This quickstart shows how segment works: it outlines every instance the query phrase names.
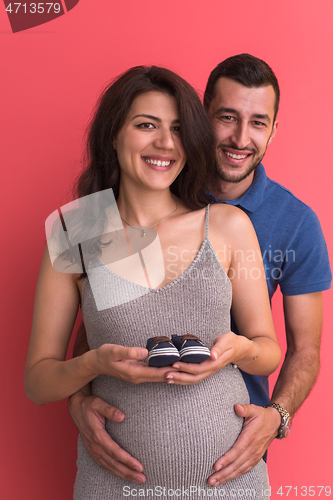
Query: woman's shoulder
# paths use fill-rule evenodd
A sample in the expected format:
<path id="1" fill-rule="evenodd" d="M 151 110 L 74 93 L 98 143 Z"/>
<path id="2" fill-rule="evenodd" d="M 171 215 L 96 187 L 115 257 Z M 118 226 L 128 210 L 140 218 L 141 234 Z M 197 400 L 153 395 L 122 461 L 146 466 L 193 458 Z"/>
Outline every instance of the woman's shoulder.
<path id="1" fill-rule="evenodd" d="M 209 221 L 209 231 L 210 239 L 215 241 L 217 245 L 225 244 L 227 243 L 232 248 L 239 248 L 245 245 L 252 245 L 257 239 L 255 231 L 249 217 L 240 209 L 231 205 L 225 204 L 215 204 L 211 206 Z"/>
<path id="2" fill-rule="evenodd" d="M 211 204 L 209 210 L 210 214 L 209 218 L 210 220 L 210 224 L 218 224 L 231 225 L 238 224 L 246 226 L 253 226 L 248 216 L 240 208 L 224 203 Z"/>
<path id="3" fill-rule="evenodd" d="M 78 266 L 59 257 L 55 257 L 50 250 L 50 247 L 46 244 L 43 255 L 40 270 L 40 275 L 44 278 L 60 284 L 64 284 L 69 282 L 76 285 L 78 279 L 82 276 L 82 272 L 78 272 L 79 270 Z"/>

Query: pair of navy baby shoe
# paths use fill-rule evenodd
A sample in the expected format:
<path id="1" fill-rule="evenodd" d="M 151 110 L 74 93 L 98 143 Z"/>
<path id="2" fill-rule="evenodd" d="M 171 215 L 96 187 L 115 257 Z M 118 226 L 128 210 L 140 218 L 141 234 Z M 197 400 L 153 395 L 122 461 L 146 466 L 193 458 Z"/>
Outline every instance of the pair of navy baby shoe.
<path id="1" fill-rule="evenodd" d="M 210 358 L 210 351 L 204 344 L 201 339 L 194 335 L 190 334 L 179 336 L 173 334 L 171 340 L 166 336 L 155 337 L 148 339 L 146 348 L 149 352 L 148 359 L 148 366 L 161 367 L 169 366 L 178 361 L 190 363 L 200 363 Z"/>

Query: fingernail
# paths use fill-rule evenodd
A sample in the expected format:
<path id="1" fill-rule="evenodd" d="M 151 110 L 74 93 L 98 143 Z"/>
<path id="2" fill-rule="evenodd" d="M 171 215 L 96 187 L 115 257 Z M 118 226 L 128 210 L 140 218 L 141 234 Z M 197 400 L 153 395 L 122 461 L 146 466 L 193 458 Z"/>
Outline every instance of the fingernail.
<path id="1" fill-rule="evenodd" d="M 167 380 L 167 383 L 170 384 L 174 384 L 174 381 L 172 380 Z"/>
<path id="2" fill-rule="evenodd" d="M 211 352 L 211 358 L 214 360 L 216 360 L 218 357 L 217 353 L 215 352 Z"/>
<path id="3" fill-rule="evenodd" d="M 142 472 L 142 470 L 137 466 L 136 466 L 132 468 L 138 472 Z"/>
<path id="4" fill-rule="evenodd" d="M 173 375 L 169 374 L 171 375 L 167 375 L 166 378 L 169 379 L 173 379 Z"/>
<path id="5" fill-rule="evenodd" d="M 174 368 L 178 369 L 179 368 L 181 367 L 177 364 L 174 364 L 173 367 Z"/>
<path id="6" fill-rule="evenodd" d="M 216 471 L 220 471 L 222 469 L 222 465 L 218 465 L 216 468 Z"/>
<path id="7" fill-rule="evenodd" d="M 214 479 L 210 481 L 210 483 L 212 486 L 216 486 L 218 483 L 219 482 L 215 479 Z"/>
<path id="8" fill-rule="evenodd" d="M 146 357 L 146 350 L 144 349 L 139 349 L 139 356 L 141 359 Z"/>
<path id="9" fill-rule="evenodd" d="M 138 484 L 140 484 L 144 482 L 140 479 L 142 478 L 134 478 L 134 482 L 136 482 Z"/>

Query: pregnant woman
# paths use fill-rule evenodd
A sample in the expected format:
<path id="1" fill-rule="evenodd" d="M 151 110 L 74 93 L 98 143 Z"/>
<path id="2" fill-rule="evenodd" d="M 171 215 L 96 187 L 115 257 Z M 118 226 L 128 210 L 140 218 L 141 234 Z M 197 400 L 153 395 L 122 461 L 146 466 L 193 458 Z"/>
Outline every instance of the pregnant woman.
<path id="1" fill-rule="evenodd" d="M 79 272 L 69 252 L 64 254 L 68 260 L 63 273 L 53 267 L 47 248 L 43 258 L 37 287 L 32 331 L 26 369 L 26 393 L 33 402 L 40 405 L 66 398 L 91 381 L 93 393 L 122 410 L 127 418 L 120 424 L 107 420 L 105 427 L 117 444 L 142 463 L 146 480 L 140 495 L 158 498 L 165 491 L 165 497 L 200 498 L 203 490 L 213 490 L 206 484 L 214 463 L 233 445 L 242 427 L 242 420 L 234 413 L 234 402 L 249 404 L 248 394 L 237 365 L 250 374 L 271 374 L 277 367 L 281 357 L 272 322 L 265 276 L 255 232 L 247 216 L 237 208 L 226 205 L 210 205 L 204 186 L 214 163 L 214 139 L 209 120 L 194 89 L 185 81 L 170 70 L 154 67 L 133 67 L 111 84 L 101 96 L 88 136 L 88 165 L 78 181 L 78 199 L 104 192 L 102 207 L 103 216 L 84 217 L 84 209 L 67 218 L 68 234 L 85 225 L 99 228 L 91 244 L 82 249 L 84 272 Z M 154 368 L 136 359 L 147 357 L 146 342 L 149 337 L 195 334 L 211 349 L 210 359 L 198 365 L 177 362 L 174 367 Z M 102 469 L 89 457 L 79 437 L 77 472 L 74 495 L 75 500 L 120 499 L 131 494 L 133 484 Z M 221 497 L 267 498 L 268 478 L 265 463 L 261 460 L 250 472 L 217 488 L 215 493 Z M 74 359 L 65 360 L 66 351 L 79 306 L 84 320 L 90 351 Z M 231 305 L 241 336 L 230 331 L 230 310 Z M 122 361 L 122 348 L 127 350 L 135 355 L 132 361 Z M 171 378 L 176 371 L 182 372 L 181 381 Z M 132 373 L 140 373 L 136 380 Z"/>

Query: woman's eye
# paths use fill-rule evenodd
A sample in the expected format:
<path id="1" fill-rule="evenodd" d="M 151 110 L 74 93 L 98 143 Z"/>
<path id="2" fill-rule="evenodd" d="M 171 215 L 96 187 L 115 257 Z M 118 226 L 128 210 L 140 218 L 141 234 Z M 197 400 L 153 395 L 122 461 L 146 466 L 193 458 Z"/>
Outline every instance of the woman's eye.
<path id="1" fill-rule="evenodd" d="M 151 123 L 142 123 L 135 126 L 138 128 L 146 129 L 150 129 L 155 128 L 153 124 Z"/>
<path id="2" fill-rule="evenodd" d="M 172 131 L 178 133 L 180 133 L 180 126 L 174 126 L 173 128 L 172 126 Z"/>

